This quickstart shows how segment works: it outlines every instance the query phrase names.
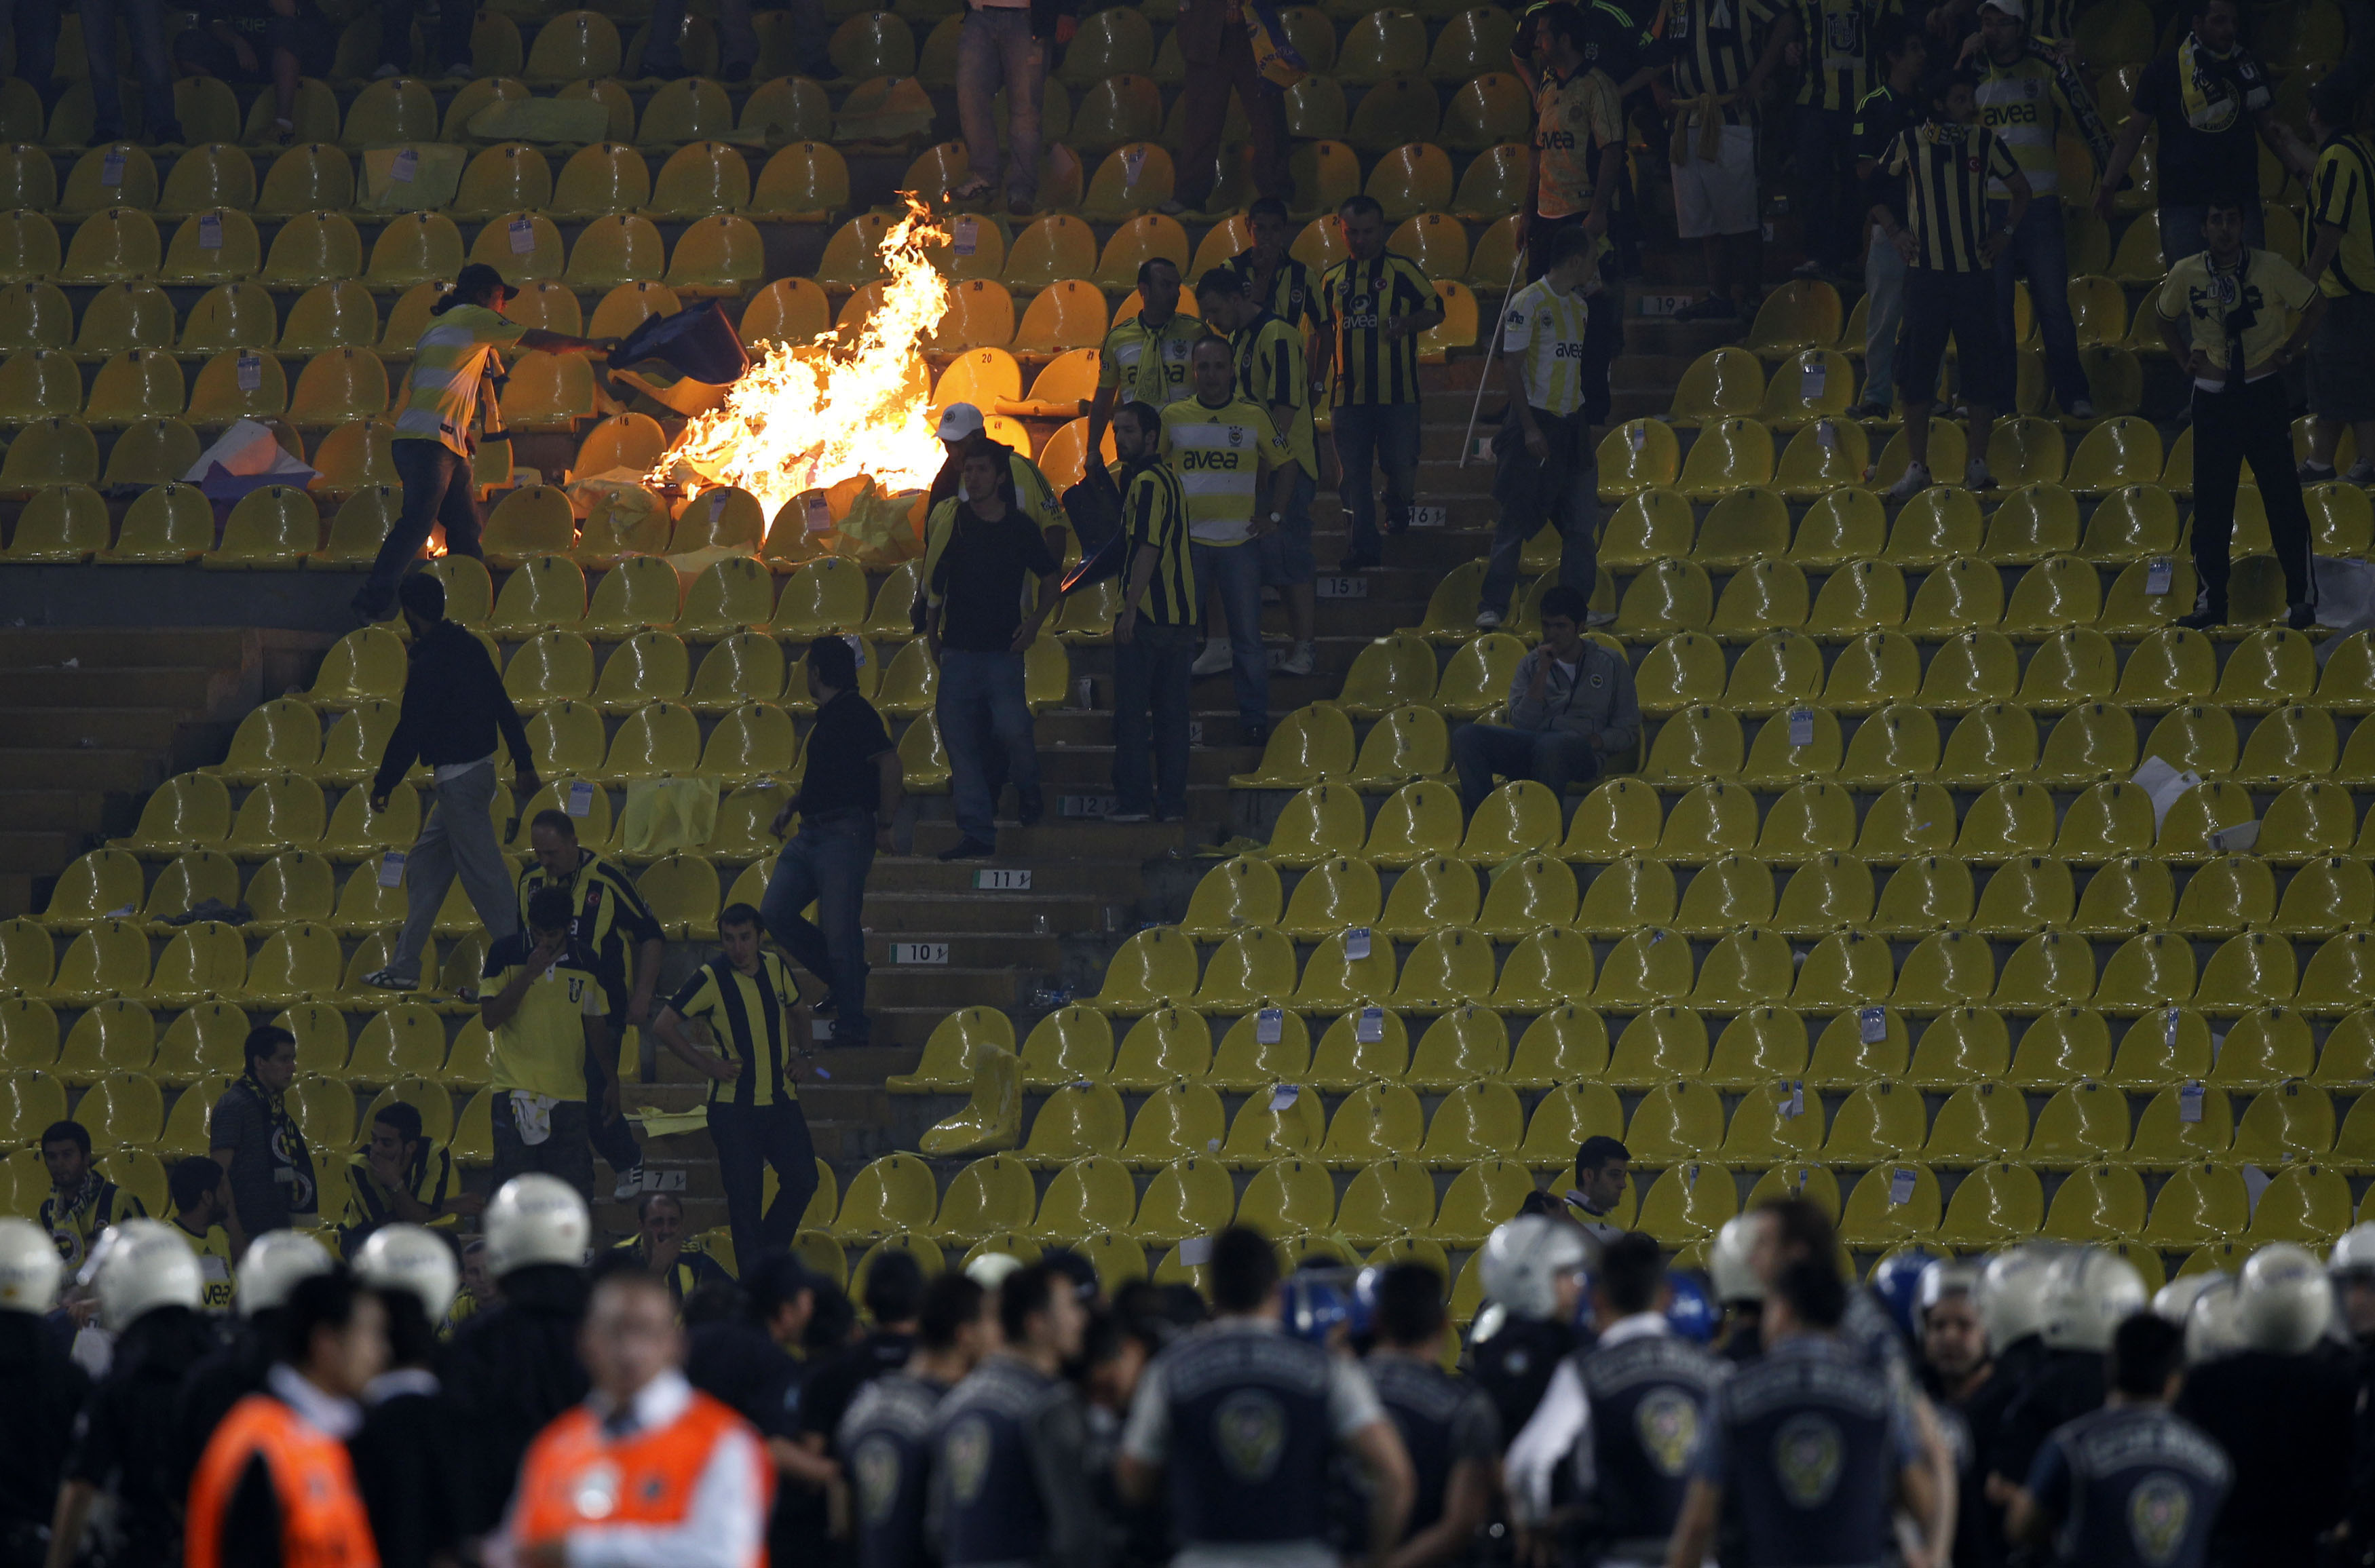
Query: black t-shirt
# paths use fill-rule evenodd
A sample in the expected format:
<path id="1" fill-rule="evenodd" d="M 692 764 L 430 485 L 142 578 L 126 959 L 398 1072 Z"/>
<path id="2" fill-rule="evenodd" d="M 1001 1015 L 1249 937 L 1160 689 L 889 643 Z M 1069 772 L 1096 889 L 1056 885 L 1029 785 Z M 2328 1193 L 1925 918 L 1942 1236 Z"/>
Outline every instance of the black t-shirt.
<path id="1" fill-rule="evenodd" d="M 800 1403 L 800 1424 L 804 1431 L 821 1435 L 831 1446 L 851 1404 L 868 1382 L 904 1368 L 913 1350 L 916 1339 L 910 1334 L 878 1331 L 828 1357 L 808 1381 Z"/>
<path id="2" fill-rule="evenodd" d="M 764 1437 L 798 1442 L 806 1427 L 801 1411 L 811 1365 L 791 1355 L 754 1325 L 739 1320 L 700 1325 L 689 1337 L 685 1373 L 693 1386 L 730 1406 Z M 778 1482 L 769 1529 L 769 1556 L 773 1562 L 810 1563 L 822 1560 L 830 1521 L 824 1493 L 784 1478 Z"/>
<path id="3" fill-rule="evenodd" d="M 2256 202 L 2258 190 L 2256 115 L 2273 103 L 2273 88 L 2265 68 L 2239 46 L 2223 62 L 2199 50 L 2186 51 L 2181 41 L 2180 51 L 2159 55 L 2145 66 L 2133 98 L 2134 110 L 2154 116 L 2158 125 L 2158 200 L 2162 206 L 2196 206 L 2223 195 Z M 2191 56 L 2200 79 L 2193 91 L 2187 90 L 2180 76 L 2180 52 Z"/>
<path id="4" fill-rule="evenodd" d="M 2173 1409 L 2221 1444 L 2234 1465 L 2234 1480 L 2212 1534 L 2212 1560 L 2233 1568 L 2281 1568 L 2317 1562 L 2316 1539 L 2345 1517 L 2349 1490 L 2355 1395 L 2347 1351 L 2322 1347 L 2304 1356 L 2246 1350 L 2190 1368 Z"/>
<path id="5" fill-rule="evenodd" d="M 1018 507 L 1010 503 L 1003 517 L 994 523 L 982 521 L 968 503 L 957 507 L 951 535 L 938 560 L 936 590 L 944 597 L 940 641 L 945 648 L 969 652 L 1007 653 L 1022 619 L 1022 598 L 1027 578 L 1053 573 L 1060 567 L 1034 522 Z"/>
<path id="6" fill-rule="evenodd" d="M 877 710 L 855 691 L 843 691 L 820 707 L 806 746 L 804 772 L 798 804 L 802 815 L 811 819 L 850 809 L 877 810 L 880 798 L 880 776 L 875 760 L 892 746 Z"/>
<path id="7" fill-rule="evenodd" d="M 63 1456 L 71 1430 L 90 1389 L 89 1378 L 58 1346 L 42 1319 L 28 1313 L 0 1312 L 0 1386 L 9 1390 L 10 1417 L 0 1424 L 0 1560 L 6 1560 L 12 1541 L 28 1543 L 53 1517 Z"/>
<path id="8" fill-rule="evenodd" d="M 174 1417 L 183 1380 L 191 1369 L 218 1346 L 214 1327 L 205 1317 L 183 1307 L 156 1307 L 135 1321 L 117 1343 L 112 1364 L 78 1417 L 64 1466 L 65 1478 L 90 1483 L 118 1500 L 115 1518 L 123 1540 L 116 1562 L 166 1563 L 179 1560 L 187 1480 Z"/>

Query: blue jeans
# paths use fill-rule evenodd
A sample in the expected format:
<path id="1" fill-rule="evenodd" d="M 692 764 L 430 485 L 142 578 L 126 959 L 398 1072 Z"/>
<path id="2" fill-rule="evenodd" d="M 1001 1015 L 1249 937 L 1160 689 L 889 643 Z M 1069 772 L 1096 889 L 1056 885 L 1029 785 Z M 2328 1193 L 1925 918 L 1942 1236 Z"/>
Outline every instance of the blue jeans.
<path id="1" fill-rule="evenodd" d="M 1855 116 L 1853 110 L 1829 110 L 1809 104 L 1794 106 L 1795 159 L 1804 206 L 1801 230 L 1808 257 L 1835 270 L 1851 263 L 1861 207 L 1853 131 Z"/>
<path id="2" fill-rule="evenodd" d="M 788 1252 L 796 1240 L 798 1224 L 815 1193 L 819 1181 L 811 1136 L 797 1100 L 755 1106 L 738 1105 L 722 1098 L 708 1105 L 708 1127 L 716 1151 L 738 1265 L 746 1272 L 763 1252 Z M 774 1167 L 780 1185 L 775 1200 L 761 1213 L 764 1166 Z M 717 1085 L 720 1095 L 731 1092 L 727 1085 Z"/>
<path id="3" fill-rule="evenodd" d="M 1399 533 L 1407 527 L 1413 500 L 1421 436 L 1421 405 L 1414 404 L 1344 405 L 1335 409 L 1333 436 L 1342 473 L 1338 489 L 1351 534 L 1347 562 L 1366 565 L 1379 563 L 1383 551 L 1371 475 L 1373 461 L 1384 469 L 1389 531 Z"/>
<path id="4" fill-rule="evenodd" d="M 1242 725 L 1267 730 L 1269 720 L 1268 667 L 1261 634 L 1262 554 L 1257 543 L 1224 546 L 1190 542 L 1190 560 L 1200 604 L 1219 606 L 1226 617 L 1233 656 L 1233 681 Z"/>
<path id="5" fill-rule="evenodd" d="M 403 489 L 403 509 L 382 547 L 356 601 L 380 617 L 394 607 L 396 585 L 437 524 L 443 523 L 448 554 L 480 557 L 480 526 L 469 460 L 436 441 L 406 439 L 392 442 L 392 455 Z"/>
<path id="6" fill-rule="evenodd" d="M 2080 361 L 2067 295 L 2069 273 L 2061 204 L 2057 196 L 2048 195 L 2033 200 L 1995 268 L 1999 348 L 2011 351 L 2018 342 L 2015 322 L 2015 274 L 2025 274 L 2029 282 L 2032 306 L 2042 336 L 2050 383 L 2062 408 L 2066 412 L 2077 400 L 2090 398 L 2089 387 Z M 2001 225 L 2009 215 L 2009 202 L 1991 200 L 1991 220 Z M 2000 411 L 2008 415 L 2015 411 L 2008 395 Z M 2016 374 L 2001 377 L 2008 385 L 2016 382 Z"/>
<path id="7" fill-rule="evenodd" d="M 1554 794 L 1562 794 L 1571 781 L 1589 783 L 1599 777 L 1601 764 L 1590 737 L 1571 732 L 1522 730 L 1507 726 L 1471 723 L 1460 725 L 1452 735 L 1450 748 L 1464 806 L 1471 815 L 1492 792 L 1495 774 L 1542 783 Z"/>
<path id="8" fill-rule="evenodd" d="M 955 818 L 966 838 L 995 844 L 996 792 L 990 772 L 992 748 L 1004 751 L 1008 775 L 1027 812 L 1037 806 L 1041 782 L 1033 723 L 1025 695 L 1023 655 L 1015 654 L 942 649 L 935 709 L 951 765 Z"/>
<path id="9" fill-rule="evenodd" d="M 960 119 L 973 175 L 997 183 L 1000 153 L 993 111 L 995 94 L 1002 84 L 1008 94 L 1009 117 L 1005 187 L 1010 200 L 1028 204 L 1035 198 L 1040 148 L 1042 97 L 1046 68 L 1046 43 L 1032 34 L 1031 11 L 1024 7 L 975 7 L 962 22 L 958 43 L 957 92 Z"/>
<path id="10" fill-rule="evenodd" d="M 1562 417 L 1539 409 L 1533 411 L 1549 452 L 1539 463 L 1527 448 L 1514 405 L 1495 440 L 1497 466 L 1495 491 L 1499 512 L 1479 600 L 1480 608 L 1506 615 L 1519 570 L 1524 546 L 1547 519 L 1562 536 L 1559 581 L 1589 597 L 1596 580 L 1596 537 L 1600 518 L 1595 453 L 1591 443 L 1591 427 L 1582 414 Z"/>
<path id="11" fill-rule="evenodd" d="M 835 1008 L 833 1040 L 836 1044 L 864 1043 L 871 1034 L 865 1006 L 868 973 L 861 919 L 866 888 L 877 846 L 873 813 L 859 808 L 802 821 L 798 833 L 782 849 L 760 905 L 763 925 L 781 948 L 804 968 L 829 982 Z M 819 903 L 819 923 L 811 923 L 801 914 L 811 901 Z"/>
<path id="12" fill-rule="evenodd" d="M 1189 750 L 1190 670 L 1199 644 L 1194 626 L 1152 625 L 1140 621 L 1133 625 L 1131 641 L 1114 644 L 1115 709 L 1114 786 L 1120 812 L 1184 815 Z"/>
<path id="13" fill-rule="evenodd" d="M 77 0 L 94 101 L 95 144 L 122 139 L 125 134 L 118 64 L 115 59 L 115 25 L 120 6 L 129 33 L 142 88 L 145 116 L 144 139 L 151 144 L 181 141 L 172 89 L 173 71 L 163 31 L 160 0 Z"/>
<path id="14" fill-rule="evenodd" d="M 61 27 L 61 14 L 58 0 L 6 0 L 9 25 L 16 43 L 17 75 L 33 87 L 46 108 L 53 104 L 56 47 Z"/>
<path id="15" fill-rule="evenodd" d="M 1868 302 L 1865 344 L 1866 376 L 1862 402 L 1890 408 L 1896 394 L 1896 361 L 1904 316 L 1904 301 L 1907 264 L 1894 244 L 1875 230 L 1868 235 L 1868 249 L 1864 264 Z"/>

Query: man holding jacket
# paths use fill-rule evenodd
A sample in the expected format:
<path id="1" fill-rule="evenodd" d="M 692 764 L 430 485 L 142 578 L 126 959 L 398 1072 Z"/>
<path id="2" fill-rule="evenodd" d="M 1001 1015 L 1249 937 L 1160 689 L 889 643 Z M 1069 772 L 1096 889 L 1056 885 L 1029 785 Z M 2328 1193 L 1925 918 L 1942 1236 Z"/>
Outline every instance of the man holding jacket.
<path id="1" fill-rule="evenodd" d="M 389 795 L 417 760 L 431 768 L 433 805 L 424 811 L 420 833 L 408 855 L 397 855 L 407 889 L 407 923 L 386 966 L 363 977 L 365 986 L 394 991 L 416 991 L 419 983 L 419 959 L 456 874 L 490 939 L 501 940 L 519 928 L 512 877 L 490 814 L 496 787 L 495 755 L 498 732 L 514 762 L 516 798 L 531 801 L 539 786 L 526 730 L 486 650 L 467 630 L 445 618 L 443 582 L 425 572 L 404 577 L 397 595 L 411 637 L 408 670 L 398 719 L 371 787 L 370 805 L 374 814 L 387 809 Z"/>
<path id="2" fill-rule="evenodd" d="M 1581 636 L 1588 601 L 1573 588 L 1561 584 L 1544 592 L 1539 609 L 1543 641 L 1519 662 L 1511 680 L 1505 725 L 1465 724 L 1452 734 L 1451 749 L 1465 809 L 1471 814 L 1492 791 L 1495 775 L 1536 780 L 1561 795 L 1570 782 L 1591 783 L 1606 772 L 1609 759 L 1629 752 L 1637 738 L 1640 720 L 1632 674 L 1626 660 Z"/>

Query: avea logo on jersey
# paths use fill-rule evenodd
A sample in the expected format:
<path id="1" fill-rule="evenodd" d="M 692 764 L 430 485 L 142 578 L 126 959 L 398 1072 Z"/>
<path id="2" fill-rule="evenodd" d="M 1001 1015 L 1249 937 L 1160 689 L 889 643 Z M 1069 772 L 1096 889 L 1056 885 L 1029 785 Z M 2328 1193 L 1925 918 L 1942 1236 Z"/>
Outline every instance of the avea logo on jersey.
<path id="1" fill-rule="evenodd" d="M 1233 451 L 1189 449 L 1176 454 L 1176 464 L 1182 471 L 1216 470 L 1234 471 L 1239 468 L 1241 454 Z"/>

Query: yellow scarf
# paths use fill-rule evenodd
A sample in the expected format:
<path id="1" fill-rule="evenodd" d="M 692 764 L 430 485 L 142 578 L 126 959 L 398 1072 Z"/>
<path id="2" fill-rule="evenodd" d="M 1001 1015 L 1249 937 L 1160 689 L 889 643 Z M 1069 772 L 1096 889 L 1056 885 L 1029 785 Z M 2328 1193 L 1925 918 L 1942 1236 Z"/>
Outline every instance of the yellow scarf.
<path id="1" fill-rule="evenodd" d="M 1678 105 L 1670 147 L 1670 159 L 1678 162 L 1719 160 L 1722 110 L 1739 100 L 1740 95 L 1707 92 Z M 1698 128 L 1696 139 L 1689 133 L 1695 121 Z"/>

